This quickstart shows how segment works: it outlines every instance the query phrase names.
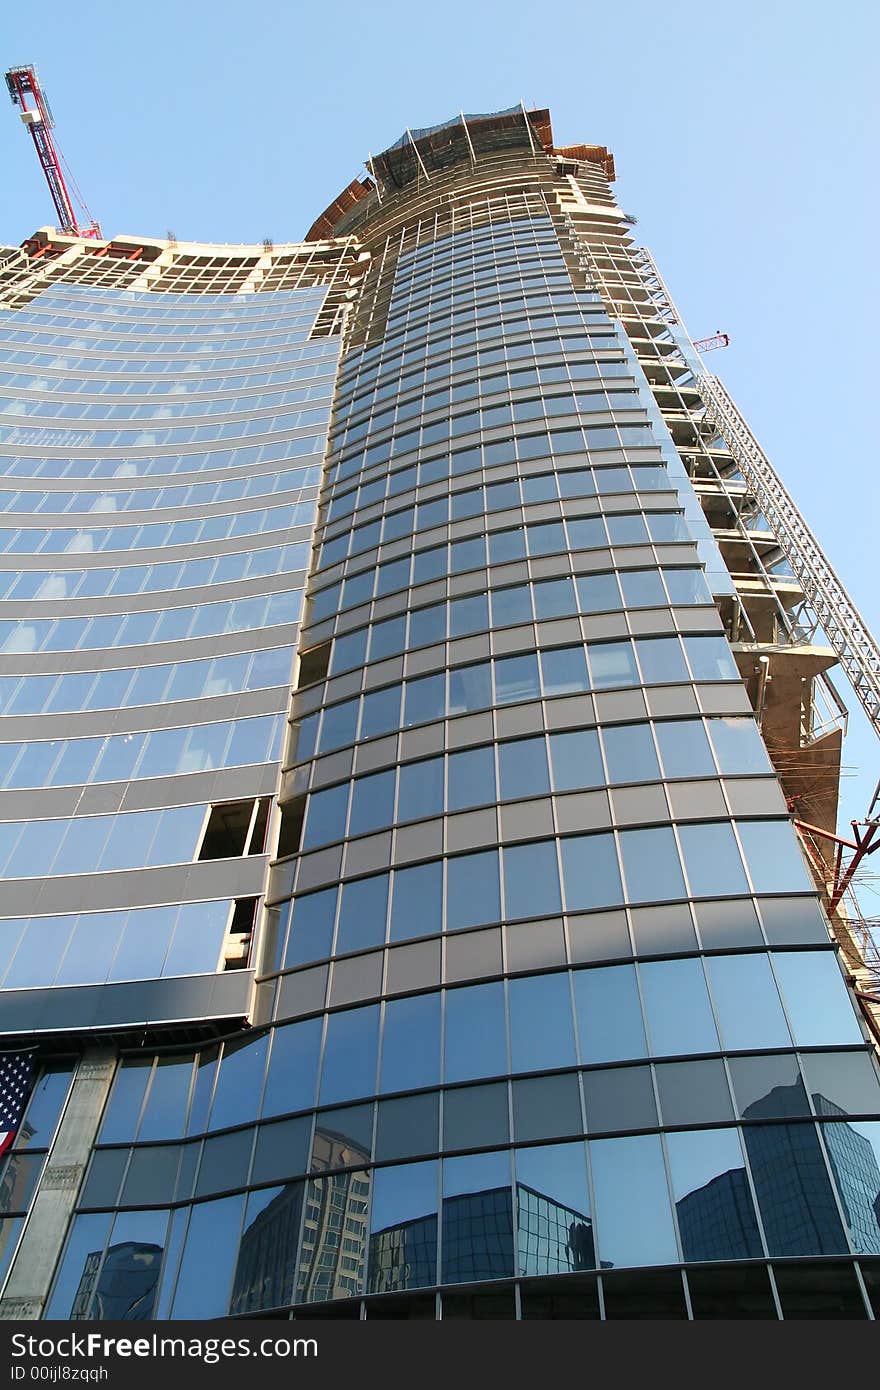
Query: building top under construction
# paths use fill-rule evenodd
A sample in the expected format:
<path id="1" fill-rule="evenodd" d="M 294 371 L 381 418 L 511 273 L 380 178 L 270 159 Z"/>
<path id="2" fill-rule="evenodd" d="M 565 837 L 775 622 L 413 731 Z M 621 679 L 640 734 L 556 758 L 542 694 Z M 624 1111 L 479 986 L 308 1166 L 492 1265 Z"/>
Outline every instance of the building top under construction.
<path id="1" fill-rule="evenodd" d="M 558 148 L 554 146 L 550 111 L 545 108 L 527 110 L 522 104 L 496 113 L 458 114 L 445 122 L 429 127 L 406 130 L 400 138 L 379 155 L 368 157 L 367 164 L 371 177 L 354 179 L 325 210 L 308 231 L 306 241 L 346 234 L 361 220 L 361 216 L 386 195 L 399 191 L 420 177 L 430 179 L 431 175 L 461 162 L 475 162 L 479 156 L 502 154 L 511 150 L 528 149 L 534 154 L 556 154 L 570 159 L 599 165 L 606 178 L 613 180 L 615 175 L 613 154 L 604 146 L 582 144 Z"/>

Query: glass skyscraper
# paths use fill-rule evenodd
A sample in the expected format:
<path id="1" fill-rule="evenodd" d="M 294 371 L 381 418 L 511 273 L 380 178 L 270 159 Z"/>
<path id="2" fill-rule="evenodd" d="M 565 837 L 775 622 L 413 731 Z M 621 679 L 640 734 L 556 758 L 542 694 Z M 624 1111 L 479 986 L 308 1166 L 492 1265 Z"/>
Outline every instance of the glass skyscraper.
<path id="1" fill-rule="evenodd" d="M 0 1180 L 0 1316 L 62 1318 L 371 1317 L 409 1318 L 874 1317 L 880 1307 L 880 1093 L 872 1020 L 853 992 L 869 971 L 791 821 L 791 805 L 820 757 L 826 775 L 807 819 L 833 827 L 841 729 L 821 717 L 829 650 L 794 638 L 799 586 L 699 393 L 700 364 L 656 271 L 612 197 L 613 157 L 601 146 L 555 147 L 548 112 L 517 109 L 410 132 L 341 193 L 298 246 L 220 247 L 125 238 L 89 243 L 44 230 L 0 261 L 0 593 L 0 1047 L 37 1050 L 36 1088 Z"/>

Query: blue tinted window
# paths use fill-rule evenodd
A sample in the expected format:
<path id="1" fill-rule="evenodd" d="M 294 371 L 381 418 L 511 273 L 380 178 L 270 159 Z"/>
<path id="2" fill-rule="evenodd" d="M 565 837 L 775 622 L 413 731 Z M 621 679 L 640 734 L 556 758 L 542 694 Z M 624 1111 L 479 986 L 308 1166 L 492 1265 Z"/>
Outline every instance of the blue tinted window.
<path id="1" fill-rule="evenodd" d="M 387 689 L 364 695 L 360 733 L 361 738 L 366 739 L 394 731 L 399 728 L 401 686 L 394 686 Z"/>
<path id="2" fill-rule="evenodd" d="M 485 747 L 449 754 L 447 761 L 448 783 L 448 810 L 455 811 L 495 801 L 495 778 L 494 751 L 492 747 Z"/>
<path id="3" fill-rule="evenodd" d="M 426 864 L 398 870 L 394 872 L 390 937 L 393 942 L 441 932 L 442 923 L 442 862 L 436 861 Z"/>
<path id="4" fill-rule="evenodd" d="M 453 930 L 498 921 L 500 917 L 500 898 L 497 851 L 493 850 L 449 859 L 447 863 L 447 930 Z"/>
<path id="5" fill-rule="evenodd" d="M 743 894 L 748 892 L 748 885 L 731 825 L 725 822 L 680 826 L 681 845 L 692 896 L 699 897 L 713 897 L 728 894 Z"/>
<path id="6" fill-rule="evenodd" d="M 644 963 L 639 967 L 652 1054 L 659 1055 L 710 1052 L 718 1049 L 718 1040 L 701 965 L 698 959 Z"/>
<path id="7" fill-rule="evenodd" d="M 405 690 L 404 722 L 406 727 L 443 718 L 445 711 L 445 675 L 438 674 L 407 682 Z"/>
<path id="8" fill-rule="evenodd" d="M 585 1063 L 616 1061 L 647 1056 L 647 1048 L 634 966 L 621 965 L 575 972 L 573 976 L 575 1006 L 580 1040 L 581 1061 Z"/>
<path id="9" fill-rule="evenodd" d="M 319 1100 L 322 1104 L 351 1099 L 375 1092 L 379 1011 L 374 1005 L 330 1015 L 328 1019 Z"/>
<path id="10" fill-rule="evenodd" d="M 555 840 L 508 847 L 504 850 L 505 913 L 507 919 L 549 915 L 561 911 L 561 905 Z"/>
<path id="11" fill-rule="evenodd" d="M 496 701 L 499 705 L 537 698 L 540 693 L 537 656 L 533 654 L 502 658 L 495 662 L 495 679 Z"/>
<path id="12" fill-rule="evenodd" d="M 800 1046 L 838 1045 L 861 1042 L 862 1035 L 834 953 L 827 951 L 810 952 L 779 952 L 772 957 L 796 1044 Z"/>
<path id="13" fill-rule="evenodd" d="M 349 828 L 350 836 L 366 833 L 391 824 L 394 818 L 395 772 L 391 770 L 356 779 L 353 784 Z"/>
<path id="14" fill-rule="evenodd" d="M 543 736 L 510 743 L 502 743 L 499 747 L 499 761 L 501 800 L 508 800 L 524 797 L 541 795 L 549 792 L 549 777 L 545 744 Z"/>
<path id="15" fill-rule="evenodd" d="M 648 1136 L 593 1141 L 589 1146 L 595 1195 L 600 1267 L 618 1267 L 677 1263 L 678 1253 L 659 1136 Z"/>
<path id="16" fill-rule="evenodd" d="M 336 949 L 338 953 L 358 950 L 385 942 L 388 889 L 388 875 L 384 874 L 346 883 L 342 886 L 342 891 Z"/>
<path id="17" fill-rule="evenodd" d="M 438 1084 L 440 1079 L 440 993 L 434 993 L 411 998 L 388 1001 L 385 1007 L 380 1084 L 382 1092 L 413 1089 Z"/>
<path id="18" fill-rule="evenodd" d="M 312 793 L 309 800 L 306 824 L 301 845 L 306 849 L 342 838 L 345 831 L 346 814 L 349 796 L 349 786 L 347 783 L 327 790 Z"/>
<path id="19" fill-rule="evenodd" d="M 709 721 L 708 725 L 721 772 L 727 774 L 768 774 L 773 772 L 763 740 L 755 720 L 751 718 L 714 718 Z"/>
<path id="20" fill-rule="evenodd" d="M 542 651 L 541 656 L 541 665 L 545 694 L 552 695 L 583 692 L 589 689 L 585 652 L 581 647 Z"/>
<path id="21" fill-rule="evenodd" d="M 566 907 L 570 911 L 613 905 L 623 900 L 621 883 L 613 835 L 606 833 L 562 839 L 561 846 Z"/>
<path id="22" fill-rule="evenodd" d="M 273 1030 L 271 1052 L 261 1113 L 266 1117 L 306 1108 L 314 1104 L 322 1026 L 322 1019 L 316 1018 L 278 1027 Z M 190 1132 L 195 1132 L 191 1121 Z"/>
<path id="23" fill-rule="evenodd" d="M 513 1071 L 528 1071 L 575 1065 L 575 1054 L 568 973 L 562 973 L 511 980 L 509 986 L 511 1061 Z"/>
<path id="24" fill-rule="evenodd" d="M 550 754 L 553 772 L 554 790 L 558 792 L 605 785 L 605 776 L 599 749 L 599 738 L 596 730 L 583 730 L 566 733 L 555 733 L 550 735 Z"/>
<path id="25" fill-rule="evenodd" d="M 770 1256 L 789 1256 L 846 1253 L 846 1242 L 814 1125 L 803 1123 L 749 1126 L 742 1128 Z"/>
<path id="26" fill-rule="evenodd" d="M 659 768 L 649 724 L 638 724 L 606 728 L 602 734 L 610 783 L 640 782 L 656 780 L 659 776 Z"/>
<path id="27" fill-rule="evenodd" d="M 491 983 L 447 991 L 445 1005 L 445 1062 L 444 1079 L 448 1083 L 507 1073 L 507 1052 L 504 991 L 503 983 Z"/>
<path id="28" fill-rule="evenodd" d="M 732 1129 L 669 1133 L 666 1140 L 675 1203 L 684 1259 L 694 1261 L 761 1258 L 762 1248 L 737 1130 Z"/>
<path id="29" fill-rule="evenodd" d="M 298 897 L 293 904 L 290 928 L 284 962 L 286 967 L 329 956 L 332 942 L 336 902 L 336 888 Z"/>
<path id="30" fill-rule="evenodd" d="M 398 777 L 398 795 L 397 820 L 403 822 L 424 819 L 441 814 L 443 810 L 443 759 L 440 757 L 401 766 Z"/>
<path id="31" fill-rule="evenodd" d="M 708 741 L 702 721 L 696 720 L 663 722 L 656 724 L 655 730 L 666 776 L 670 778 L 712 776 L 716 774 Z"/>
<path id="32" fill-rule="evenodd" d="M 235 1255 L 237 1248 L 244 1201 L 243 1194 L 197 1205 L 192 1208 L 174 1298 L 172 1316 L 176 1319 L 202 1319 L 220 1316 L 227 1311 Z"/>
<path id="33" fill-rule="evenodd" d="M 706 969 L 716 1009 L 723 1046 L 732 1049 L 755 1049 L 791 1046 L 790 1037 L 767 955 L 707 957 Z"/>
<path id="34" fill-rule="evenodd" d="M 472 1282 L 511 1276 L 514 1268 L 513 1233 L 509 1153 L 505 1151 L 443 1160 L 442 1280 L 446 1283 Z"/>
<path id="35" fill-rule="evenodd" d="M 488 662 L 449 671 L 449 714 L 473 712 L 488 708 L 492 704 L 491 685 L 491 674 Z"/>
<path id="36" fill-rule="evenodd" d="M 627 900 L 635 903 L 682 897 L 686 895 L 674 836 L 671 828 L 660 827 L 651 829 L 621 832 L 620 842 L 627 888 Z"/>
<path id="37" fill-rule="evenodd" d="M 759 893 L 798 892 L 814 888 L 797 844 L 796 833 L 790 822 L 786 820 L 757 822 L 749 821 L 736 822 L 743 848 L 745 859 L 755 891 Z"/>

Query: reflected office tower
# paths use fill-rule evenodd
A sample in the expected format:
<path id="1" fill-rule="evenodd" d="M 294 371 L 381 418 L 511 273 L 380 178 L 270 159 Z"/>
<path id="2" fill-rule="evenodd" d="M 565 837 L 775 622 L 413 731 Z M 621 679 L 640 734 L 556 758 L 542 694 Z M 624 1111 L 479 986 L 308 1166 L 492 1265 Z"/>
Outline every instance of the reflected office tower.
<path id="1" fill-rule="evenodd" d="M 880 1086 L 872 1037 L 870 965 L 828 887 L 816 831 L 805 856 L 793 820 L 834 829 L 842 728 L 829 671 L 843 631 L 824 608 L 825 636 L 803 616 L 817 601 L 792 505 L 775 506 L 770 465 L 693 347 L 656 270 L 613 197 L 614 159 L 602 145 L 556 145 L 547 111 L 518 108 L 407 132 L 342 191 L 300 244 L 262 248 L 70 238 L 44 228 L 0 262 L 0 447 L 6 527 L 0 530 L 0 874 L 0 1024 L 3 1050 L 38 1041 L 41 1068 L 9 1174 L 0 1173 L 0 1317 L 102 1316 L 189 1319 L 276 1314 L 315 1317 L 873 1316 L 880 1300 Z M 123 1307 L 134 1251 L 156 1251 L 149 1293 Z M 843 661 L 867 704 L 871 686 L 852 643 Z"/>

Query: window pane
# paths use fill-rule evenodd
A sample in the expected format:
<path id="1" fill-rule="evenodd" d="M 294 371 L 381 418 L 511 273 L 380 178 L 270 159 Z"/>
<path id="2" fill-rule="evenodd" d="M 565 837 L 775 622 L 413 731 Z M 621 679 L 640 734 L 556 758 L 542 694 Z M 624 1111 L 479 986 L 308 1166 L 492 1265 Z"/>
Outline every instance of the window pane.
<path id="1" fill-rule="evenodd" d="M 582 1063 L 593 1063 L 624 1060 L 646 1056 L 648 1052 L 634 967 L 630 964 L 574 972 L 573 977 L 575 1005 Z"/>
<path id="2" fill-rule="evenodd" d="M 727 774 L 757 774 L 772 773 L 772 769 L 763 740 L 755 720 L 751 718 L 712 718 L 708 725 L 721 772 Z"/>
<path id="3" fill-rule="evenodd" d="M 491 983 L 447 991 L 445 1005 L 445 1082 L 463 1081 L 507 1073 L 507 1053 L 504 988 L 502 983 Z"/>
<path id="4" fill-rule="evenodd" d="M 440 1080 L 440 993 L 433 993 L 412 998 L 388 1001 L 385 1008 L 380 1085 L 381 1092 L 414 1089 L 438 1084 Z"/>
<path id="5" fill-rule="evenodd" d="M 293 903 L 290 929 L 284 963 L 287 967 L 327 957 L 331 951 L 337 892 L 335 888 L 297 898 Z"/>
<path id="6" fill-rule="evenodd" d="M 855 1249 L 862 1254 L 880 1254 L 880 1121 L 825 1123 L 822 1128 L 832 1170 L 843 1199 L 844 1212 Z"/>
<path id="7" fill-rule="evenodd" d="M 682 850 L 692 897 L 714 897 L 729 894 L 746 894 L 749 890 L 731 824 L 725 822 L 679 826 L 679 831 Z"/>
<path id="8" fill-rule="evenodd" d="M 394 817 L 393 813 L 395 785 L 395 774 L 392 769 L 355 780 L 352 786 L 352 798 L 349 822 L 349 835 L 356 835 L 369 832 L 392 823 Z"/>
<path id="9" fill-rule="evenodd" d="M 495 661 L 495 679 L 496 701 L 499 705 L 538 698 L 540 692 L 537 657 L 533 654 L 503 658 Z"/>
<path id="10" fill-rule="evenodd" d="M 390 938 L 393 942 L 441 932 L 442 923 L 442 861 L 435 862 L 395 871 L 393 878 L 393 887 Z"/>
<path id="11" fill-rule="evenodd" d="M 762 1248 L 737 1131 L 732 1129 L 667 1134 L 667 1149 L 684 1260 L 694 1261 L 761 1258 Z"/>
<path id="12" fill-rule="evenodd" d="M 525 1072 L 574 1065 L 575 1052 L 568 973 L 511 980 L 509 986 L 511 1063 L 513 1072 Z"/>
<path id="13" fill-rule="evenodd" d="M 541 655 L 541 664 L 545 694 L 550 695 L 584 692 L 589 689 L 585 652 L 582 647 L 543 651 Z"/>
<path id="14" fill-rule="evenodd" d="M 769 1252 L 778 1256 L 846 1253 L 846 1244 L 827 1171 L 813 1123 L 744 1126 L 743 1133 Z"/>
<path id="15" fill-rule="evenodd" d="M 244 1199 L 243 1194 L 197 1205 L 192 1208 L 171 1316 L 175 1319 L 204 1319 L 222 1316 L 227 1311 L 234 1258 L 237 1250 Z"/>
<path id="16" fill-rule="evenodd" d="M 561 903 L 555 841 L 546 841 L 535 844 L 507 847 L 504 851 L 505 917 L 509 919 L 550 915 L 561 911 Z"/>
<path id="17" fill-rule="evenodd" d="M 789 821 L 738 821 L 737 827 L 743 846 L 744 856 L 756 893 L 796 892 L 812 890 L 813 886 L 808 874 L 803 856 L 798 848 L 794 829 Z"/>
<path id="18" fill-rule="evenodd" d="M 550 734 L 550 754 L 553 773 L 554 788 L 557 792 L 602 786 L 606 783 L 599 748 L 599 738 L 596 730 L 583 730 L 567 733 Z"/>
<path id="19" fill-rule="evenodd" d="M 377 1006 L 368 1006 L 331 1015 L 328 1019 L 319 1100 L 324 1104 L 356 1098 L 375 1093 L 379 1011 Z"/>
<path id="20" fill-rule="evenodd" d="M 639 968 L 652 1053 L 659 1056 L 714 1051 L 718 1049 L 718 1041 L 700 960 L 686 960 L 643 963 Z"/>
<path id="21" fill-rule="evenodd" d="M 569 911 L 612 905 L 624 901 L 613 835 L 604 833 L 562 839 L 561 847 L 566 906 Z"/>
<path id="22" fill-rule="evenodd" d="M 819 1046 L 861 1042 L 862 1035 L 834 953 L 829 951 L 780 953 L 773 954 L 774 964 L 796 1043 L 801 1046 Z"/>
<path id="23" fill-rule="evenodd" d="M 539 737 L 499 744 L 499 764 L 501 800 L 511 800 L 519 797 L 538 796 L 549 792 L 549 778 L 544 737 Z"/>
<path id="24" fill-rule="evenodd" d="M 600 1266 L 630 1266 L 677 1263 L 678 1255 L 659 1136 L 637 1137 L 594 1141 L 589 1145 L 595 1194 Z"/>
<path id="25" fill-rule="evenodd" d="M 445 1283 L 471 1282 L 512 1276 L 514 1267 L 513 1231 L 509 1155 L 506 1151 L 443 1160 L 443 1181 L 442 1278 Z"/>
<path id="26" fill-rule="evenodd" d="M 641 782 L 658 780 L 660 773 L 650 727 L 647 723 L 606 728 L 603 732 L 603 739 L 610 783 Z"/>
<path id="27" fill-rule="evenodd" d="M 397 820 L 403 822 L 425 819 L 443 812 L 443 759 L 441 757 L 402 766 L 399 770 Z"/>
<path id="28" fill-rule="evenodd" d="M 790 1037 L 767 955 L 750 955 L 706 958 L 706 969 L 717 1013 L 723 1045 L 733 1050 L 790 1047 Z"/>
<path id="29" fill-rule="evenodd" d="M 595 1265 L 592 1225 L 586 1174 L 585 1150 L 583 1143 L 568 1143 L 520 1149 L 515 1154 L 518 1239 L 518 1272 L 523 1275 L 545 1275 L 590 1269 Z"/>
<path id="30" fill-rule="evenodd" d="M 494 751 L 492 747 L 484 747 L 450 754 L 447 760 L 448 782 L 448 810 L 455 811 L 490 803 L 495 800 L 495 778 Z"/>
<path id="31" fill-rule="evenodd" d="M 497 850 L 483 852 L 449 859 L 447 863 L 447 901 L 446 928 L 450 931 L 500 920 L 500 897 Z"/>
<path id="32" fill-rule="evenodd" d="M 686 893 L 674 835 L 671 828 L 662 828 L 621 832 L 620 842 L 627 888 L 627 900 L 634 903 L 686 897 Z"/>
<path id="33" fill-rule="evenodd" d="M 388 886 L 388 875 L 384 874 L 343 884 L 336 944 L 337 953 L 360 950 L 384 942 L 386 929 Z"/>
<path id="34" fill-rule="evenodd" d="M 713 776 L 715 769 L 703 723 L 698 720 L 660 722 L 655 727 L 661 757 L 666 775 L 671 778 Z"/>
<path id="35" fill-rule="evenodd" d="M 392 1292 L 436 1283 L 437 1245 L 438 1163 L 431 1161 L 375 1170 L 373 1174 L 370 1224 L 368 1293 Z"/>

